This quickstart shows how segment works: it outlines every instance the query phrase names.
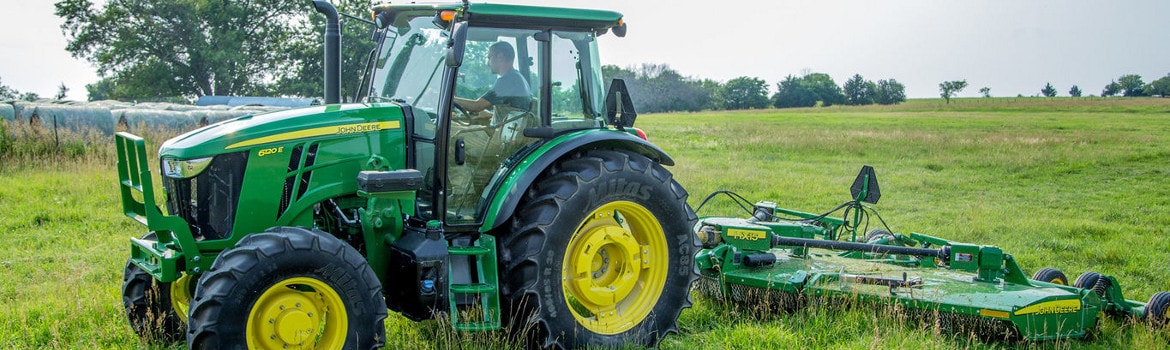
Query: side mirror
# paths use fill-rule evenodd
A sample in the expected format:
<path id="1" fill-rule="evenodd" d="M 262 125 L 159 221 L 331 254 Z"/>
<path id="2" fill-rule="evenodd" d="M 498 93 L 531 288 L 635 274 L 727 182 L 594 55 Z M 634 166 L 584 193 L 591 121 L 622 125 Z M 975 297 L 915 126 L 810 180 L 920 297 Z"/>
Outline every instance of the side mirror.
<path id="1" fill-rule="evenodd" d="M 374 25 L 376 30 L 384 29 L 389 26 L 392 19 L 389 13 L 385 11 L 381 11 L 376 13 L 374 17 Z"/>
<path id="2" fill-rule="evenodd" d="M 627 26 L 624 22 L 624 20 L 621 24 L 612 28 L 613 33 L 618 37 L 625 37 L 625 36 L 627 32 Z"/>
<path id="3" fill-rule="evenodd" d="M 605 109 L 606 119 L 608 123 L 620 129 L 633 126 L 637 115 L 623 79 L 613 79 L 611 83 L 605 99 Z M 618 113 L 618 104 L 620 98 L 621 110 L 620 116 Z"/>
<path id="4" fill-rule="evenodd" d="M 452 33 L 447 45 L 446 57 L 445 62 L 448 67 L 455 68 L 461 66 L 463 60 L 465 48 L 467 32 L 467 26 L 466 22 L 456 22 L 452 30 Z"/>

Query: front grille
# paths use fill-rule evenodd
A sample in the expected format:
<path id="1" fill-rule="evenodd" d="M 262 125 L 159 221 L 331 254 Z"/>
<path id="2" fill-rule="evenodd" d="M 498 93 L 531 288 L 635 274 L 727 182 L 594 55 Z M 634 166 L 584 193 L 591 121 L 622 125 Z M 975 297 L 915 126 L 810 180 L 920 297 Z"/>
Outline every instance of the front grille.
<path id="1" fill-rule="evenodd" d="M 170 214 L 183 218 L 188 224 L 195 239 L 222 239 L 230 236 L 242 185 L 247 159 L 247 151 L 216 155 L 208 167 L 200 174 L 192 178 L 178 179 L 163 176 L 163 185 L 167 192 L 167 209 Z"/>

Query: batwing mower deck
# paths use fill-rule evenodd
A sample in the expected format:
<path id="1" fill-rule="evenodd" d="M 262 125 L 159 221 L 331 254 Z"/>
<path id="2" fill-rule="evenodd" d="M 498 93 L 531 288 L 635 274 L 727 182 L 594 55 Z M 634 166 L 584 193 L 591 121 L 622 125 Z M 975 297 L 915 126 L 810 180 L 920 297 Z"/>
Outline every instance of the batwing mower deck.
<path id="1" fill-rule="evenodd" d="M 1165 323 L 1167 292 L 1156 293 L 1149 304 L 1125 299 L 1117 280 L 1112 277 L 1091 272 L 1081 275 L 1071 287 L 1061 271 L 1045 268 L 1029 279 L 1011 256 L 995 246 L 966 244 L 915 233 L 907 235 L 896 234 L 887 229 L 876 229 L 858 238 L 857 229 L 869 215 L 877 215 L 872 207 L 863 203 L 876 204 L 880 195 L 873 169 L 866 166 L 853 186 L 854 199 L 828 213 L 819 215 L 780 208 L 769 202 L 755 203 L 752 218 L 704 217 L 696 226 L 696 233 L 705 246 L 695 257 L 703 278 L 700 290 L 718 297 L 729 297 L 737 301 L 761 300 L 759 296 L 781 296 L 770 299 L 791 307 L 808 298 L 834 298 L 893 304 L 924 315 L 937 315 L 942 326 L 953 332 L 972 332 L 989 339 L 1045 340 L 1083 337 L 1097 325 L 1099 315 L 1145 318 L 1156 324 Z M 843 218 L 828 217 L 830 213 L 842 209 Z M 743 197 L 725 192 L 742 204 Z"/>

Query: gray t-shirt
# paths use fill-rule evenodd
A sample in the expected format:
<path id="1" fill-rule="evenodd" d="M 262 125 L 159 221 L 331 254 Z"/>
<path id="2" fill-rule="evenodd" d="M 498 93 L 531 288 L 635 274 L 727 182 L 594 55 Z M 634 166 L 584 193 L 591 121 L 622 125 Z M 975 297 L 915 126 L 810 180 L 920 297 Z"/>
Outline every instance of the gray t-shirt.
<path id="1" fill-rule="evenodd" d="M 532 96 L 531 91 L 527 82 L 517 70 L 513 69 L 498 78 L 491 89 L 481 97 L 495 106 L 502 105 L 524 110 L 530 110 L 532 101 Z"/>

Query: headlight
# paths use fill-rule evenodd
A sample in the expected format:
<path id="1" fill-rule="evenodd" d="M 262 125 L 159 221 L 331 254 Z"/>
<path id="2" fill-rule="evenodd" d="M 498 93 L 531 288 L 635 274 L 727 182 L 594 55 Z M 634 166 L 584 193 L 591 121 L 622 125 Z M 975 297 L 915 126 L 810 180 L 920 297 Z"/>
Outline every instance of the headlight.
<path id="1" fill-rule="evenodd" d="M 167 158 L 163 158 L 163 172 L 165 176 L 173 178 L 190 178 L 198 175 L 210 165 L 212 157 L 207 157 L 198 159 L 180 160 Z"/>

